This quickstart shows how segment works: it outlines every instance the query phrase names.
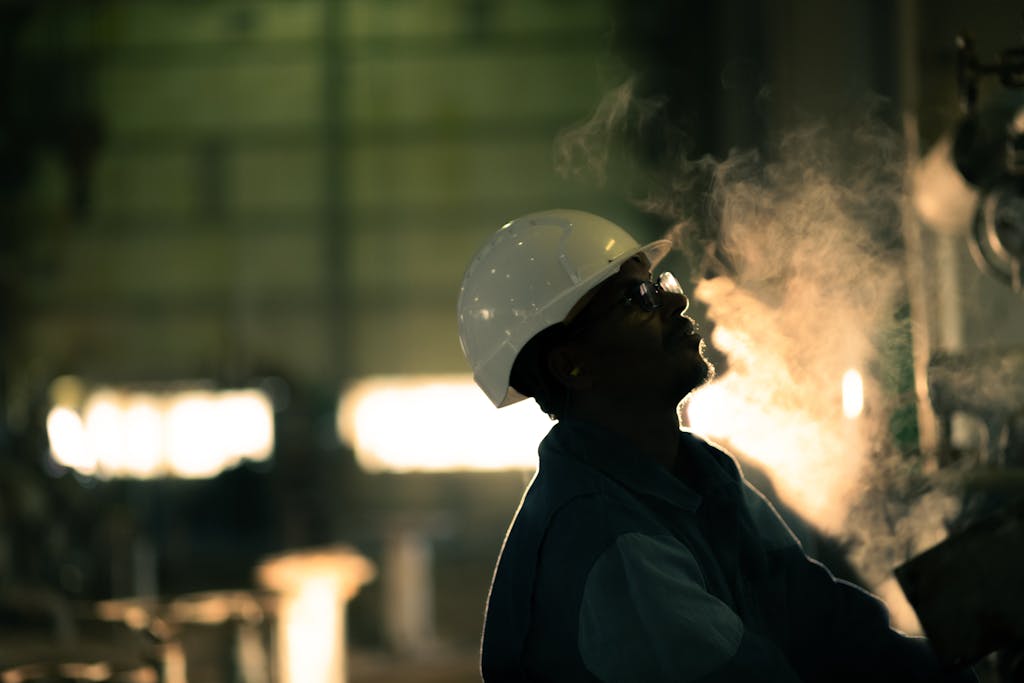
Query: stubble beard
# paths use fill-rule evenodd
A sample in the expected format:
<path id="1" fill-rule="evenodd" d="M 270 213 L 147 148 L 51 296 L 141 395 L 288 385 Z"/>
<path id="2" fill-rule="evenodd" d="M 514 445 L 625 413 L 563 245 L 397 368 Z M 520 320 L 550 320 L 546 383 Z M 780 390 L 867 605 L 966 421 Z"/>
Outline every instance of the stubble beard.
<path id="1" fill-rule="evenodd" d="M 702 340 L 698 349 L 692 373 L 688 375 L 684 384 L 681 388 L 684 390 L 680 399 L 680 403 L 686 400 L 691 396 L 693 392 L 711 382 L 715 379 L 717 371 L 713 363 L 706 357 L 705 353 L 706 347 L 704 341 Z"/>

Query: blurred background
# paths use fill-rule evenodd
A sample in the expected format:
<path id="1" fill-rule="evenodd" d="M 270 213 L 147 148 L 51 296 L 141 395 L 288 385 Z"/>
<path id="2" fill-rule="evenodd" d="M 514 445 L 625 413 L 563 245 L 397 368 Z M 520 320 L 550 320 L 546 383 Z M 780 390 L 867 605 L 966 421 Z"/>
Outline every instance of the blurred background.
<path id="1" fill-rule="evenodd" d="M 535 448 L 551 422 L 530 402 L 497 412 L 472 385 L 456 338 L 455 303 L 464 268 L 492 231 L 517 215 L 554 207 L 587 209 L 622 223 L 642 240 L 672 233 L 680 247 L 668 261 L 690 290 L 721 379 L 691 399 L 682 420 L 736 450 L 749 476 L 774 495 L 813 555 L 886 597 L 908 631 L 920 628 L 892 580 L 892 569 L 982 513 L 1000 508 L 1024 487 L 1023 151 L 1024 6 L 999 0 L 824 3 L 809 0 L 692 2 L 606 0 L 1 0 L 0 10 L 0 680 L 235 681 L 477 681 L 477 650 L 490 575 L 507 525 L 535 467 Z M 985 675 L 1001 680 L 994 659 Z"/>

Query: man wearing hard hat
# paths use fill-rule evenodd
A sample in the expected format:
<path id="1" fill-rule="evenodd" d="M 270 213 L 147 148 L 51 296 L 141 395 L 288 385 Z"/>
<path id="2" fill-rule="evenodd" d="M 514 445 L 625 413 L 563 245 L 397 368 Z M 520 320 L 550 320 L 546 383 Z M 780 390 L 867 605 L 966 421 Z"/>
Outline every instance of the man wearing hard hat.
<path id="1" fill-rule="evenodd" d="M 671 273 L 652 279 L 652 270 L 671 247 L 667 240 L 640 246 L 622 227 L 581 211 L 556 210 L 528 215 L 504 225 L 476 255 L 465 274 L 458 303 L 461 344 L 478 384 L 498 408 L 529 396 L 558 421 L 541 444 L 539 467 L 505 540 L 488 599 L 482 649 L 482 674 L 489 683 L 497 681 L 974 681 L 971 671 L 943 672 L 925 642 L 890 630 L 885 606 L 870 594 L 839 580 L 806 555 L 769 503 L 743 479 L 732 457 L 679 427 L 677 404 L 714 374 L 694 321 L 684 314 L 689 302 Z"/>

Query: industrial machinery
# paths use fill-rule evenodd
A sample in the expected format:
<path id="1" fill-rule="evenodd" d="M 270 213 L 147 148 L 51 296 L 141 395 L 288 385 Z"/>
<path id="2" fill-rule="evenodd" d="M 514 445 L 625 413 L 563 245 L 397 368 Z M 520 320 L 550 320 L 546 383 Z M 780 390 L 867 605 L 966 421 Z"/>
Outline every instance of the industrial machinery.
<path id="1" fill-rule="evenodd" d="M 932 351 L 927 364 L 928 398 L 938 422 L 938 479 L 962 495 L 961 516 L 951 524 L 949 539 L 896 568 L 896 576 L 939 657 L 950 666 L 975 662 L 993 652 L 999 681 L 1024 681 L 1024 518 L 1024 347 L 1003 344 L 991 347 Z M 978 59 L 973 38 L 963 33 L 956 38 L 958 87 L 962 116 L 947 143 L 949 167 L 963 190 L 937 212 L 921 212 L 921 193 L 941 193 L 955 185 L 918 187 L 916 200 L 923 222 L 937 231 L 963 235 L 977 268 L 1019 294 L 1024 288 L 1024 45 L 1004 50 L 989 63 Z M 980 437 L 969 450 L 955 442 L 955 421 L 965 417 L 979 427 Z M 979 83 L 992 76 L 1004 87 L 980 106 Z"/>
<path id="2" fill-rule="evenodd" d="M 1024 46 L 1004 50 L 993 63 L 983 63 L 977 58 L 973 40 L 965 33 L 957 37 L 957 71 L 961 106 L 964 116 L 957 129 L 953 150 L 953 161 L 965 180 L 981 192 L 970 234 L 969 245 L 973 259 L 983 271 L 1012 287 L 1015 292 L 1022 292 L 1022 263 L 1024 259 L 1024 100 L 1016 93 L 1005 95 L 983 109 L 978 107 L 978 85 L 983 77 L 994 74 L 1007 89 L 1024 89 Z"/>

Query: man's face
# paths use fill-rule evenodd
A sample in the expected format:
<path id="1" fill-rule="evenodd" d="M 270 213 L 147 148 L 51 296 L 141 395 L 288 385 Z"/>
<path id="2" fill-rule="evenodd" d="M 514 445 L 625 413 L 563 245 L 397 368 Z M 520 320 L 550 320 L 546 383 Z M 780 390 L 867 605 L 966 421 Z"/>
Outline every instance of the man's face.
<path id="1" fill-rule="evenodd" d="M 578 340 L 589 359 L 587 371 L 593 379 L 595 390 L 613 392 L 620 396 L 634 396 L 641 401 L 676 406 L 687 394 L 713 377 L 714 369 L 704 355 L 704 343 L 697 332 L 693 319 L 683 315 L 689 300 L 681 293 L 660 291 L 660 306 L 654 310 L 646 310 L 636 301 L 628 301 L 639 283 L 651 281 L 651 273 L 646 257 L 639 255 L 623 264 L 619 272 L 588 293 L 578 311 L 570 314 L 569 328 L 580 330 Z"/>

